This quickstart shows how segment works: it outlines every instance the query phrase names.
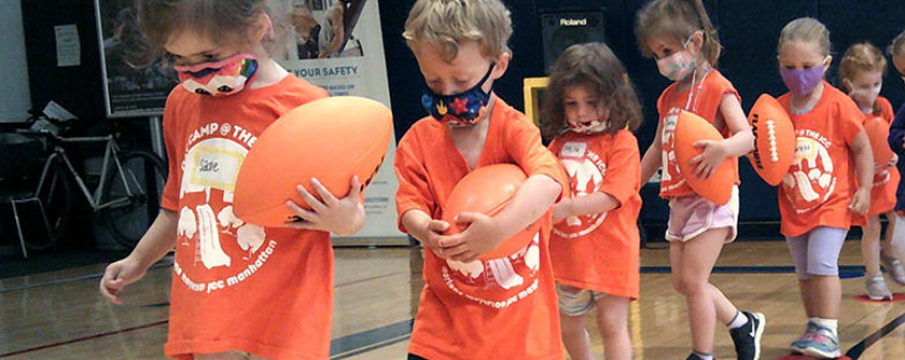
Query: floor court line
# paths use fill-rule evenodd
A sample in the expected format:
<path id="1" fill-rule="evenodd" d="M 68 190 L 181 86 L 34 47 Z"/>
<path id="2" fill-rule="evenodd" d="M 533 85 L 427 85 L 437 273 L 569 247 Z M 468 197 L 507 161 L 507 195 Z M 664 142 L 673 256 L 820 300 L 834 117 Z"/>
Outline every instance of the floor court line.
<path id="1" fill-rule="evenodd" d="M 905 322 L 905 313 L 903 313 L 882 328 L 871 334 L 851 348 L 845 355 L 854 360 L 858 360 L 865 350 L 872 345 L 880 341 L 884 337 L 892 332 Z"/>
<path id="2" fill-rule="evenodd" d="M 153 327 L 163 325 L 168 323 L 168 320 L 165 320 L 139 326 L 96 334 L 88 336 L 50 344 L 35 347 L 6 353 L 0 355 L 1 358 L 24 354 L 40 350 L 57 347 L 104 337 Z"/>

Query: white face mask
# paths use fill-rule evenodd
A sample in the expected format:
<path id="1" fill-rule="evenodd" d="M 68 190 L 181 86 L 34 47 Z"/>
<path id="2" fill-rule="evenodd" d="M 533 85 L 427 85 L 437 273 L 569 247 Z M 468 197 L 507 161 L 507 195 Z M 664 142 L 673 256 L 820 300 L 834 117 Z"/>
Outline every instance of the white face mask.
<path id="1" fill-rule="evenodd" d="M 845 80 L 846 84 L 850 90 L 848 95 L 857 102 L 859 106 L 870 107 L 875 103 L 882 89 L 882 80 L 876 84 L 865 87 L 855 87 L 849 80 Z"/>
<path id="2" fill-rule="evenodd" d="M 694 35 L 693 33 L 683 44 L 683 50 L 666 57 L 662 58 L 656 60 L 659 71 L 663 76 L 673 81 L 680 81 L 685 79 L 695 69 L 696 63 L 696 57 L 688 51 L 687 47 Z"/>

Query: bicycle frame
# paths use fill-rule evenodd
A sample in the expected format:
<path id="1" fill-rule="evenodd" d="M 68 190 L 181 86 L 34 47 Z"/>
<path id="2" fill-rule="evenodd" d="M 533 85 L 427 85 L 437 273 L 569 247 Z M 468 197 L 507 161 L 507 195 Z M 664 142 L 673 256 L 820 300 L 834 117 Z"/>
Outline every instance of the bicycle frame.
<path id="1" fill-rule="evenodd" d="M 62 159 L 67 168 L 72 175 L 92 209 L 97 211 L 124 203 L 128 203 L 133 192 L 127 180 L 118 156 L 120 152 L 112 136 L 108 135 L 103 137 L 80 137 L 66 138 L 56 137 L 55 139 L 62 143 L 81 143 L 106 142 L 106 146 L 99 183 L 93 195 L 69 159 L 64 148 L 55 143 L 53 152 L 45 162 L 36 192 L 37 195 L 42 189 L 51 165 L 54 159 L 58 157 Z M 102 203 L 101 197 L 106 185 L 107 172 L 110 164 L 111 157 L 114 164 L 125 189 L 126 196 L 111 200 Z"/>

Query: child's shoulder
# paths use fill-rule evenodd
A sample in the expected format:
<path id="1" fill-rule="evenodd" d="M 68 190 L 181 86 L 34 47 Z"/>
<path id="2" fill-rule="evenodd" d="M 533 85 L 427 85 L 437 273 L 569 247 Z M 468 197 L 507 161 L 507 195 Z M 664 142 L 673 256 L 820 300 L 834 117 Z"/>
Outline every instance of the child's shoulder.
<path id="1" fill-rule="evenodd" d="M 297 77 L 293 74 L 289 73 L 284 79 L 273 85 L 276 93 L 283 97 L 298 99 L 304 102 L 315 100 L 329 96 L 328 92 L 324 89 L 318 86 L 312 84 L 303 78 Z"/>

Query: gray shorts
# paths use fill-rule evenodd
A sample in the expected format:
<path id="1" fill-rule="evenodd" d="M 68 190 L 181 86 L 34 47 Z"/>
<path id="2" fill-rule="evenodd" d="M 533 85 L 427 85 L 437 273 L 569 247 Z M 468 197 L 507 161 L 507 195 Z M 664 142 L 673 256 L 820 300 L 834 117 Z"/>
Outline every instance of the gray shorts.
<path id="1" fill-rule="evenodd" d="M 588 313 L 595 305 L 598 300 L 609 295 L 607 294 L 590 290 L 577 288 L 572 286 L 562 284 L 557 281 L 556 289 L 558 300 L 558 305 L 560 313 L 567 316 L 574 317 L 582 316 Z"/>
<path id="2" fill-rule="evenodd" d="M 802 235 L 793 237 L 786 237 L 786 241 L 794 261 L 797 276 L 802 280 L 808 280 L 811 275 L 824 276 L 838 276 L 838 259 L 847 234 L 847 230 L 838 228 L 819 226 Z"/>

